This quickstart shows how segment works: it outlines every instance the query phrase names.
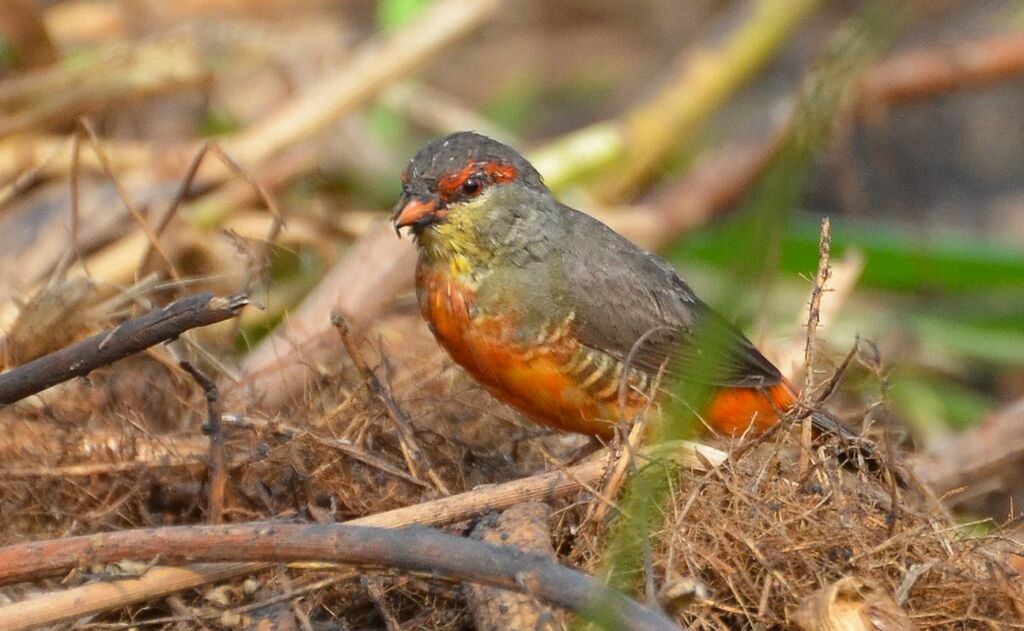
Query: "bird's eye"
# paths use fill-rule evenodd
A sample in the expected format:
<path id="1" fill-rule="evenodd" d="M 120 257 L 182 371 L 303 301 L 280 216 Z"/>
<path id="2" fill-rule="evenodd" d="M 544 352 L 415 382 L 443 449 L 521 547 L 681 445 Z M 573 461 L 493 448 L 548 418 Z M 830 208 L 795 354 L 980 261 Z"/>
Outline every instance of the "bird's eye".
<path id="1" fill-rule="evenodd" d="M 473 197 L 477 195 L 481 192 L 483 185 L 480 179 L 476 177 L 468 177 L 461 185 L 461 193 L 467 197 Z"/>

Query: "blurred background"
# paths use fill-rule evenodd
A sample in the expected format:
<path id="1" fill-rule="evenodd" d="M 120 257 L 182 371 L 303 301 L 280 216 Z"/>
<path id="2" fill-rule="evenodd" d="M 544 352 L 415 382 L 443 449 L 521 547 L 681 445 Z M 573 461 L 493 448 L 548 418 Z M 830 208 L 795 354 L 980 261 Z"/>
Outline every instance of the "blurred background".
<path id="1" fill-rule="evenodd" d="M 411 246 L 389 234 L 385 224 L 405 163 L 425 140 L 464 128 L 500 137 L 528 154 L 563 201 L 596 214 L 632 239 L 670 258 L 705 299 L 727 312 L 796 376 L 807 302 L 818 261 L 821 218 L 831 218 L 833 289 L 819 334 L 823 375 L 835 368 L 860 337 L 864 342 L 836 400 L 854 423 L 885 422 L 899 444 L 916 449 L 937 445 L 1024 397 L 1024 10 L 1012 0 L 877 2 L 806 0 L 567 0 L 555 3 L 538 0 L 183 0 L 5 0 L 0 16 L 0 321 L 7 367 L 53 349 L 95 326 L 85 305 L 110 307 L 110 287 L 151 298 L 208 288 L 224 293 L 248 291 L 267 309 L 249 312 L 216 351 L 239 362 L 240 374 L 256 374 L 281 353 L 267 334 L 288 318 L 282 339 L 302 338 L 325 323 L 322 297 L 342 294 L 341 307 L 353 321 L 395 341 L 409 322 L 388 320 L 388 313 L 411 313 Z M 179 190 L 199 149 L 210 139 L 223 150 L 207 152 L 188 189 Z M 428 346 L 397 344 L 407 356 Z"/>

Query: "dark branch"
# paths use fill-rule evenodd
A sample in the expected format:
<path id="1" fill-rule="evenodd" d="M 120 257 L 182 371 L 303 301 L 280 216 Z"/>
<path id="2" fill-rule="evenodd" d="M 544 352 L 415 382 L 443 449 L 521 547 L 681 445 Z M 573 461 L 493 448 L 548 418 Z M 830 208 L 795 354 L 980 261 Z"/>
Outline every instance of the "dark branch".
<path id="1" fill-rule="evenodd" d="M 565 567 L 545 555 L 458 537 L 420 526 L 394 529 L 338 525 L 302 525 L 265 522 L 224 526 L 192 526 L 129 530 L 21 544 L 0 548 L 0 584 L 40 579 L 74 568 L 133 559 L 160 559 L 161 563 L 217 562 L 289 562 L 318 561 L 436 573 L 444 577 L 533 594 L 550 603 L 585 615 L 598 612 L 600 623 L 608 628 L 644 630 L 653 629 L 678 631 L 679 627 L 667 618 L 606 587 L 581 572 Z"/>
<path id="2" fill-rule="evenodd" d="M 202 427 L 203 432 L 208 436 L 210 445 L 208 509 L 210 523 L 219 524 L 223 522 L 224 501 L 227 477 L 227 470 L 219 401 L 220 397 L 216 384 L 208 377 L 187 361 L 181 361 L 180 365 L 182 369 L 189 373 L 202 389 L 207 402 L 208 420 Z"/>
<path id="3" fill-rule="evenodd" d="M 181 299 L 165 307 L 127 321 L 114 328 L 0 374 L 0 404 L 9 404 L 58 384 L 87 374 L 93 370 L 163 342 L 173 340 L 186 331 L 229 319 L 248 303 L 247 296 L 214 297 L 209 291 Z"/>

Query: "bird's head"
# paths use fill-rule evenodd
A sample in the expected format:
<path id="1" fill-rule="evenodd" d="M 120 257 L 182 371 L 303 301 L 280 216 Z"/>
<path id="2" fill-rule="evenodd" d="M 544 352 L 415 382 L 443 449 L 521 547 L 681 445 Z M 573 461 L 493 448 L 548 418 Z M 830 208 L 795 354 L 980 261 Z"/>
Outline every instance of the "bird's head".
<path id="1" fill-rule="evenodd" d="M 431 142 L 419 150 L 402 174 L 402 193 L 393 211 L 392 222 L 399 235 L 402 228 L 409 228 L 423 250 L 448 258 L 456 254 L 473 256 L 502 245 L 518 232 L 517 219 L 539 200 L 550 195 L 539 174 L 528 161 L 511 148 L 485 136 L 471 132 L 459 132 Z"/>

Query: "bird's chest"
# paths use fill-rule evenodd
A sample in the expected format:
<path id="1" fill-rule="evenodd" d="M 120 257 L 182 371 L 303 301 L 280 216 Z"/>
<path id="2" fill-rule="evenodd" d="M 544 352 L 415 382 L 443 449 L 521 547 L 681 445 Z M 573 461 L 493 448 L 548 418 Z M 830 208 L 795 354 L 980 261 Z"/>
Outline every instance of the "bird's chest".
<path id="1" fill-rule="evenodd" d="M 622 413 L 617 404 L 619 364 L 606 356 L 598 356 L 581 346 L 574 334 L 574 313 L 554 314 L 544 322 L 531 313 L 516 297 L 517 291 L 497 292 L 490 286 L 483 292 L 478 284 L 436 267 L 420 266 L 417 271 L 418 298 L 422 314 L 438 341 L 453 359 L 498 397 L 539 421 L 565 430 L 606 436 L 612 426 L 600 419 L 618 419 Z M 635 403 L 632 390 L 628 401 L 631 410 Z"/>
<path id="2" fill-rule="evenodd" d="M 541 364 L 565 361 L 573 354 L 576 344 L 569 332 L 571 317 L 567 321 L 552 314 L 550 321 L 538 325 L 524 305 L 528 297 L 518 298 L 515 290 L 501 291 L 489 286 L 485 287 L 465 276 L 451 273 L 447 268 L 435 266 L 420 266 L 417 271 L 418 298 L 422 314 L 438 341 L 456 361 L 486 385 L 505 383 L 518 374 L 536 369 Z"/>
<path id="3" fill-rule="evenodd" d="M 440 266 L 421 266 L 417 271 L 418 300 L 422 314 L 439 343 L 447 350 L 454 360 L 485 381 L 495 369 L 510 362 L 524 350 L 517 341 L 522 334 L 518 307 L 511 299 L 497 309 L 492 305 L 482 303 L 479 299 L 480 287 L 474 280 L 464 275 L 454 274 Z"/>

